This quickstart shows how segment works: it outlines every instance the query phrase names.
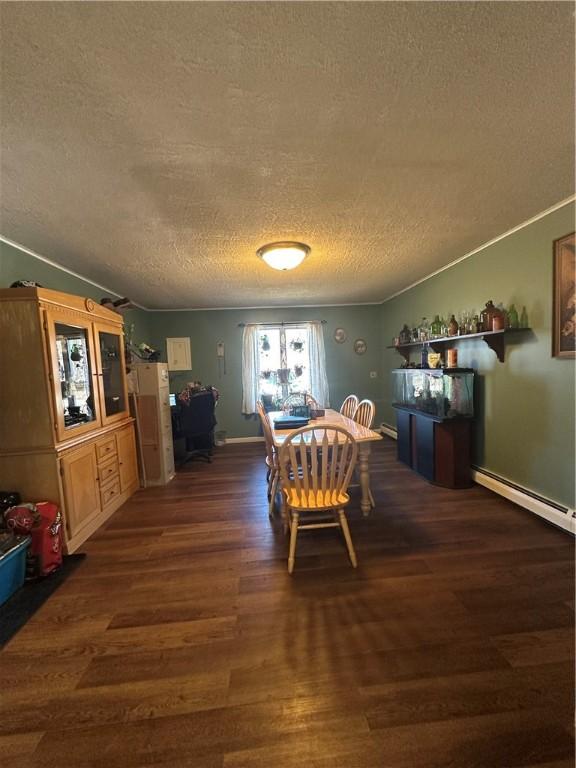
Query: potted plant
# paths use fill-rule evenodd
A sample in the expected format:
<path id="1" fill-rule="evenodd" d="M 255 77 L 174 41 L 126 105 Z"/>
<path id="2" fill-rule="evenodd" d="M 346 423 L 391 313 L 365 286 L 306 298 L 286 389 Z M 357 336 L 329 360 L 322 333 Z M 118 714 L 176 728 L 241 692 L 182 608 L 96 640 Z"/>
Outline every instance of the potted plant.
<path id="1" fill-rule="evenodd" d="M 301 352 L 303 350 L 304 344 L 303 340 L 298 338 L 297 339 L 293 339 L 290 343 L 290 345 L 291 349 L 297 352 Z"/>
<path id="2" fill-rule="evenodd" d="M 271 370 L 263 370 L 261 373 L 261 377 L 267 380 L 270 379 L 271 374 Z"/>
<path id="3" fill-rule="evenodd" d="M 282 369 L 277 369 L 278 380 L 280 384 L 286 384 L 290 381 L 289 380 L 290 369 L 286 368 Z"/>
<path id="4" fill-rule="evenodd" d="M 77 362 L 81 360 L 82 360 L 82 355 L 80 350 L 77 344 L 73 344 L 70 354 L 70 360 Z"/>
<path id="5" fill-rule="evenodd" d="M 302 375 L 303 371 L 303 366 L 301 365 L 295 365 L 294 368 L 294 372 L 296 377 L 300 377 Z"/>
<path id="6" fill-rule="evenodd" d="M 262 351 L 266 352 L 270 350 L 270 343 L 267 335 L 265 333 L 261 338 L 261 345 Z"/>

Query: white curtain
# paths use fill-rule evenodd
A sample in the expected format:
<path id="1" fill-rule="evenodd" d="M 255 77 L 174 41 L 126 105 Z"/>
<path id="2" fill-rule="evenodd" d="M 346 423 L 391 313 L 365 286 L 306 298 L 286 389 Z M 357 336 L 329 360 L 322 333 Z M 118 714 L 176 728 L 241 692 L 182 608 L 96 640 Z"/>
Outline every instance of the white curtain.
<path id="1" fill-rule="evenodd" d="M 309 330 L 309 348 L 310 372 L 311 394 L 316 399 L 320 406 L 328 408 L 330 406 L 329 397 L 329 390 L 326 369 L 324 340 L 322 323 L 318 321 L 314 321 L 306 324 Z"/>
<path id="2" fill-rule="evenodd" d="M 242 384 L 243 388 L 242 409 L 242 413 L 248 415 L 256 413 L 256 405 L 258 397 L 259 367 L 259 340 L 258 327 L 255 323 L 244 326 L 242 353 Z"/>

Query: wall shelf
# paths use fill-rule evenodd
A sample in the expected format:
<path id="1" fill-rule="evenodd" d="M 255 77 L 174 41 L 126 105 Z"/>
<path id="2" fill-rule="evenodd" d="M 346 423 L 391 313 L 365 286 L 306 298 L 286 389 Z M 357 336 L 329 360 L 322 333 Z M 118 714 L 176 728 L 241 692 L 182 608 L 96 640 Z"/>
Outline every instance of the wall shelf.
<path id="1" fill-rule="evenodd" d="M 428 346 L 432 349 L 437 352 L 443 351 L 448 345 L 470 339 L 474 339 L 483 340 L 495 353 L 500 362 L 504 362 L 505 356 L 505 339 L 507 335 L 530 331 L 530 328 L 507 328 L 507 329 L 495 331 L 485 331 L 477 333 L 450 336 L 432 339 L 425 341 L 418 341 L 395 345 L 389 345 L 387 349 L 394 349 L 400 353 L 405 359 L 407 363 L 409 363 L 411 351 L 424 346 Z"/>

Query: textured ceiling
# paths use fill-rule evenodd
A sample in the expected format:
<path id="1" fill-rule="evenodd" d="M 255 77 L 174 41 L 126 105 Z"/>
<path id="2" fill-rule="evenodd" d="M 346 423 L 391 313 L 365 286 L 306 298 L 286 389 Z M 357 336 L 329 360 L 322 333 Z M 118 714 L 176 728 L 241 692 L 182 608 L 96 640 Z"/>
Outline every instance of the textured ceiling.
<path id="1" fill-rule="evenodd" d="M 561 2 L 424 2 L 59 3 L 2 2 L 1 234 L 152 308 L 257 306 L 377 302 L 573 193 L 574 5 Z M 298 239 L 313 247 L 309 259 L 295 272 L 276 273 L 254 256 L 260 244 L 279 239 Z"/>

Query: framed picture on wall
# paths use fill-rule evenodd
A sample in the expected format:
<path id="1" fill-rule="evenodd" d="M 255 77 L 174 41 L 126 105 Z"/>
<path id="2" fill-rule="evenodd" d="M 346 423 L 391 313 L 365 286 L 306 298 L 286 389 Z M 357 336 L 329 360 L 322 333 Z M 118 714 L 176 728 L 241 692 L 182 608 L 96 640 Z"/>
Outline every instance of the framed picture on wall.
<path id="1" fill-rule="evenodd" d="M 572 358 L 576 357 L 576 267 L 575 234 L 572 233 L 554 241 L 554 283 L 553 306 L 553 357 L 559 357 Z"/>

